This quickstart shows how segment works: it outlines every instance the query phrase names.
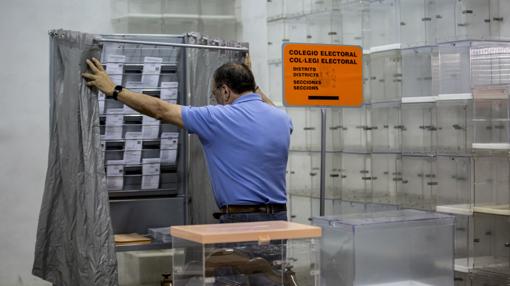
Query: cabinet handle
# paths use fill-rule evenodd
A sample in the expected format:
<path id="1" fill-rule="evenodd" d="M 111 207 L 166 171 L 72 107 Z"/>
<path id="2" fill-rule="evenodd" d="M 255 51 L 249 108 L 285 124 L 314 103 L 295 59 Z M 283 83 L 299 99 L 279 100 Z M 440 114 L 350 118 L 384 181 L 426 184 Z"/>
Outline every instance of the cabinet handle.
<path id="1" fill-rule="evenodd" d="M 463 12 L 462 10 L 462 14 L 473 14 L 473 10 L 464 10 Z"/>

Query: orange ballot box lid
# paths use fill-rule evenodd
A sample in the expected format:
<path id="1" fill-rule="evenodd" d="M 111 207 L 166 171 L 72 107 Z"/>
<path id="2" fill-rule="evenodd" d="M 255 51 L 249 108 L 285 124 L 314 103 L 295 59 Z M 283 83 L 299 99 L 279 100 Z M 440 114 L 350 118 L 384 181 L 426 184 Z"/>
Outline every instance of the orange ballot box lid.
<path id="1" fill-rule="evenodd" d="M 319 227 L 284 221 L 266 221 L 262 222 L 234 223 L 214 224 L 196 225 L 172 226 L 170 230 L 171 236 L 203 244 L 220 243 L 229 243 L 255 241 L 262 242 L 267 242 L 272 240 L 316 238 L 321 236 L 321 228 Z"/>
<path id="2" fill-rule="evenodd" d="M 363 81 L 362 68 L 363 52 L 361 46 L 347 46 L 323 44 L 308 44 L 288 43 L 283 45 L 283 100 L 286 106 L 304 106 L 357 107 L 363 105 Z"/>

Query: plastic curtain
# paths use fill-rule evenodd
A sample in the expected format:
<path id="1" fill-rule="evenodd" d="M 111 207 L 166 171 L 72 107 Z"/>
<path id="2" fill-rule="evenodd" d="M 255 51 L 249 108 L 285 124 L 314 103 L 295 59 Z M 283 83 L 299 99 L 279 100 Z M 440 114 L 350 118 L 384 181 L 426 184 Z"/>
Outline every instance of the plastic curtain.
<path id="1" fill-rule="evenodd" d="M 103 286 L 118 285 L 117 266 L 114 241 L 110 218 L 108 196 L 106 188 L 103 160 L 99 137 L 99 115 L 97 95 L 87 87 L 79 74 L 86 70 L 85 59 L 94 56 L 99 58 L 100 48 L 94 44 L 92 35 L 69 31 L 54 31 L 51 39 L 52 45 L 50 82 L 51 86 L 50 103 L 50 142 L 47 173 L 43 198 L 39 220 L 35 250 L 35 259 L 33 267 L 33 274 L 52 283 L 56 286 L 67 285 L 99 285 Z"/>

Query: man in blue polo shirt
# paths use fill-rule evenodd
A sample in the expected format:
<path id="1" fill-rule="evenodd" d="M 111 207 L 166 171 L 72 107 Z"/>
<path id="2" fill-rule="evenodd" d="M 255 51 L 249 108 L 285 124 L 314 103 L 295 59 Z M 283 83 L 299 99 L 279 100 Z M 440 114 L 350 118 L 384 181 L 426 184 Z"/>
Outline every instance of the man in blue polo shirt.
<path id="1" fill-rule="evenodd" d="M 285 173 L 292 123 L 286 113 L 276 108 L 269 99 L 256 87 L 253 75 L 249 67 L 243 64 L 231 63 L 224 64 L 215 71 L 212 82 L 212 94 L 219 104 L 201 107 L 182 106 L 165 102 L 157 98 L 130 91 L 113 83 L 104 70 L 101 63 L 96 59 L 86 60 L 92 73 L 83 73 L 83 77 L 88 80 L 87 85 L 96 87 L 104 93 L 142 113 L 186 129 L 198 136 L 203 145 L 214 195 L 221 212 L 214 215 L 222 222 L 239 222 L 273 220 L 287 220 L 286 207 L 286 190 Z"/>

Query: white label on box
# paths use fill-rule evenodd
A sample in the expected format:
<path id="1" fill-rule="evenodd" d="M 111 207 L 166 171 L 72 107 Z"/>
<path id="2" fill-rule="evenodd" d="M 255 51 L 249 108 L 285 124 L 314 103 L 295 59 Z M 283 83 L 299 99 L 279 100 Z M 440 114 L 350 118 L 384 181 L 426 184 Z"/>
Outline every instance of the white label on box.
<path id="1" fill-rule="evenodd" d="M 124 160 L 126 164 L 139 164 L 141 159 L 143 142 L 141 139 L 141 133 L 139 132 L 127 132 L 126 134 L 126 138 L 124 152 Z"/>
<path id="2" fill-rule="evenodd" d="M 110 75 L 111 80 L 117 85 L 122 85 L 123 71 L 125 60 L 125 56 L 123 55 L 109 55 L 107 58 L 106 68 L 106 72 Z"/>
<path id="3" fill-rule="evenodd" d="M 159 133 L 160 121 L 151 117 L 143 115 L 142 130 L 142 135 L 144 139 L 153 139 L 158 138 Z"/>
<path id="4" fill-rule="evenodd" d="M 105 104 L 106 97 L 105 94 L 99 91 L 98 94 L 99 113 L 102 114 L 104 114 Z"/>
<path id="5" fill-rule="evenodd" d="M 106 116 L 105 129 L 105 138 L 110 139 L 118 139 L 122 138 L 122 129 L 124 120 L 124 116 L 121 114 L 107 114 Z"/>
<path id="6" fill-rule="evenodd" d="M 159 187 L 160 171 L 160 159 L 158 158 L 146 158 L 148 159 L 143 159 L 142 176 L 142 189 L 156 189 Z"/>
<path id="7" fill-rule="evenodd" d="M 122 160 L 111 160 L 107 161 L 107 189 L 110 190 L 122 190 L 123 188 L 123 179 L 124 165 L 124 161 Z"/>
<path id="8" fill-rule="evenodd" d="M 142 75 L 142 80 L 141 80 L 144 86 L 145 87 L 150 88 L 154 88 L 158 87 L 159 80 L 161 69 L 161 67 L 163 59 L 158 57 L 145 57 L 144 60 Z"/>
<path id="9" fill-rule="evenodd" d="M 177 155 L 177 150 L 179 133 L 177 132 L 163 132 L 161 136 L 160 153 L 161 162 L 169 164 L 175 164 Z"/>
<path id="10" fill-rule="evenodd" d="M 161 84 L 160 95 L 160 99 L 173 103 L 176 103 L 178 94 L 178 82 L 162 82 Z"/>

